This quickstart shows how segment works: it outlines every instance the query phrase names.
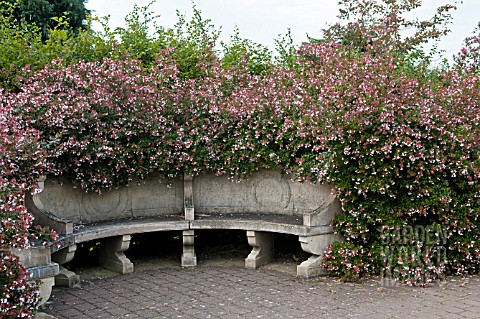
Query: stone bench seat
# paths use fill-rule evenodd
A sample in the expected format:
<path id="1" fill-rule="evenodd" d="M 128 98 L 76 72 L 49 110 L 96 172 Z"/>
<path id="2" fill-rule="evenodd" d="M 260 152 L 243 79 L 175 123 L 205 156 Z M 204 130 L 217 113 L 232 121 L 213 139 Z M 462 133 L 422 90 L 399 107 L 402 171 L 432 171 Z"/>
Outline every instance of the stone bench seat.
<path id="1" fill-rule="evenodd" d="M 309 236 L 325 234 L 331 232 L 331 227 L 326 225 L 318 226 L 307 226 L 303 224 L 303 217 L 299 216 L 278 214 L 243 214 L 239 213 L 233 214 L 226 214 L 217 213 L 206 215 L 195 215 L 195 220 L 190 221 L 190 229 L 196 230 L 205 229 L 219 229 L 260 231 L 295 235 L 300 236 Z"/>
<path id="2" fill-rule="evenodd" d="M 181 231 L 189 229 L 189 222 L 175 215 L 173 216 L 149 217 L 142 217 L 134 219 L 124 219 L 107 221 L 76 225 L 73 232 L 74 240 L 76 244 L 110 237 L 130 235 L 153 232 L 166 231 Z"/>
<path id="3" fill-rule="evenodd" d="M 182 231 L 183 240 L 182 267 L 195 266 L 197 262 L 194 245 L 195 230 L 245 230 L 252 251 L 245 261 L 245 267 L 256 268 L 270 261 L 274 254 L 273 234 L 280 233 L 298 236 L 302 249 L 313 256 L 297 267 L 297 275 L 307 277 L 323 274 L 320 266 L 323 253 L 330 242 L 341 239 L 333 233 L 330 222 L 340 208 L 339 200 L 332 194 L 330 186 L 296 182 L 277 171 L 262 170 L 252 174 L 248 179 L 232 180 L 227 176 L 217 176 L 207 173 L 196 176 L 188 176 L 170 181 L 163 181 L 153 175 L 141 183 L 116 189 L 100 194 L 84 191 L 60 177 L 46 178 L 38 183 L 43 191 L 26 200 L 27 207 L 40 225 L 53 227 L 60 235 L 60 248 L 52 248 L 52 259 L 61 265 L 71 261 L 74 256 L 77 244 L 92 241 L 100 241 L 100 265 L 120 273 L 133 272 L 133 265 L 123 253 L 128 249 L 132 235 L 160 231 Z M 79 281 L 78 276 L 61 266 L 59 275 L 55 284 L 73 286 Z"/>

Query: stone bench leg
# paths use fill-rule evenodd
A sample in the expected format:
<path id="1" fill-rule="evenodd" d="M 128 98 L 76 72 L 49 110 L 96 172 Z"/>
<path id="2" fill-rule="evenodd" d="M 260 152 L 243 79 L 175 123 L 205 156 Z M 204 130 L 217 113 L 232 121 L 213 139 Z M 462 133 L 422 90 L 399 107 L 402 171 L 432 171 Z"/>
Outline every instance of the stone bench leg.
<path id="1" fill-rule="evenodd" d="M 321 266 L 323 259 L 323 255 L 327 248 L 332 242 L 337 241 L 343 241 L 340 235 L 332 234 L 324 234 L 312 236 L 305 237 L 299 236 L 299 240 L 302 248 L 305 252 L 313 254 L 310 258 L 297 266 L 297 276 L 303 277 L 307 278 L 326 274 L 326 271 Z"/>
<path id="2" fill-rule="evenodd" d="M 266 264 L 272 260 L 274 255 L 274 240 L 273 233 L 254 231 L 247 231 L 247 236 L 249 245 L 253 247 L 252 251 L 245 260 L 245 268 L 250 269 L 255 269 L 261 266 Z"/>
<path id="3" fill-rule="evenodd" d="M 72 245 L 65 248 L 57 252 L 52 255 L 52 260 L 60 265 L 59 275 L 55 276 L 55 285 L 59 286 L 72 288 L 78 285 L 80 281 L 80 277 L 73 272 L 63 267 L 63 264 L 70 262 L 73 258 L 77 247 L 76 245 Z"/>
<path id="4" fill-rule="evenodd" d="M 124 274 L 132 273 L 134 268 L 133 263 L 126 257 L 124 253 L 129 247 L 131 235 L 123 235 L 121 236 L 111 237 L 102 240 L 100 248 L 100 256 L 99 261 L 100 265 L 106 268 L 119 273 Z"/>
<path id="5" fill-rule="evenodd" d="M 181 259 L 181 263 L 182 267 L 192 267 L 197 265 L 197 259 L 194 246 L 194 230 L 186 230 L 184 231 L 183 232 L 183 251 Z"/>

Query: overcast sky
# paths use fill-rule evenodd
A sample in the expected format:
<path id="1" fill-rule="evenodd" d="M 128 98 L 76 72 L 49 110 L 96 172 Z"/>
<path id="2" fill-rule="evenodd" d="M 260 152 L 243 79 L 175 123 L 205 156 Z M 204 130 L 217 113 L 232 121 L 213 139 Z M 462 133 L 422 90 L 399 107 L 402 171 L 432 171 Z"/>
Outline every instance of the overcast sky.
<path id="1" fill-rule="evenodd" d="M 299 43 L 307 39 L 306 34 L 319 38 L 321 29 L 325 28 L 327 24 L 335 22 L 339 7 L 338 0 L 216 0 L 195 0 L 195 4 L 202 13 L 203 18 L 211 19 L 215 26 L 222 29 L 222 40 L 228 40 L 236 24 L 239 28 L 241 36 L 262 44 L 267 45 L 270 49 L 274 49 L 274 40 L 280 34 L 285 34 L 290 27 L 295 43 Z M 446 50 L 445 57 L 449 57 L 460 50 L 464 38 L 471 35 L 480 20 L 480 0 L 463 0 L 454 14 L 454 22 L 451 26 L 452 32 L 441 41 L 441 48 Z M 123 26 L 125 16 L 132 11 L 134 4 L 141 6 L 147 5 L 151 0 L 89 0 L 85 6 L 99 16 L 110 15 L 110 27 Z M 192 0 L 158 0 L 150 8 L 161 16 L 159 24 L 166 26 L 172 26 L 177 21 L 176 9 L 187 16 L 187 21 L 191 16 Z M 453 0 L 424 0 L 422 7 L 414 13 L 416 17 L 425 19 L 432 16 L 439 5 L 455 2 Z"/>

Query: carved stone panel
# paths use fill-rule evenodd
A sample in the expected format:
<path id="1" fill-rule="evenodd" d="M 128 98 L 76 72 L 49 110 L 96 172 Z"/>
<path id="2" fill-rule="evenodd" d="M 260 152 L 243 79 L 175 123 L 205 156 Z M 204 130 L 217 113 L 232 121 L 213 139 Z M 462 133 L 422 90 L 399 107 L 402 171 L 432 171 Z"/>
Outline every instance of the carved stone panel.
<path id="1" fill-rule="evenodd" d="M 255 173 L 247 179 L 239 180 L 232 180 L 225 176 L 216 176 L 212 174 L 206 174 L 195 177 L 193 181 L 194 206 L 196 214 L 223 213 L 249 213 L 272 214 L 299 215 L 323 211 L 329 204 L 335 200 L 335 196 L 331 194 L 331 188 L 327 185 L 295 182 L 290 180 L 289 176 L 284 176 L 278 171 L 271 171 L 263 170 Z"/>
<path id="2" fill-rule="evenodd" d="M 152 177 L 137 185 L 133 184 L 129 186 L 122 187 L 101 193 L 85 191 L 62 178 L 53 178 L 49 177 L 44 183 L 43 191 L 33 196 L 32 200 L 37 209 L 47 215 L 53 215 L 58 218 L 72 221 L 76 224 L 83 223 L 89 223 L 135 217 L 151 217 L 167 215 L 183 215 L 183 185 L 181 179 L 170 181 L 162 181 L 158 178 Z"/>
<path id="3" fill-rule="evenodd" d="M 195 176 L 193 180 L 193 191 L 195 214 L 206 212 L 204 213 L 241 212 L 247 212 L 253 204 L 253 198 L 248 194 L 251 192 L 252 184 L 252 180 L 247 180 L 235 181 L 229 180 L 227 176 L 216 176 L 212 174 L 204 174 L 206 175 Z"/>
<path id="4" fill-rule="evenodd" d="M 280 177 L 276 176 L 263 176 L 255 179 L 254 190 L 256 203 L 268 210 L 273 209 L 282 210 L 288 207 L 290 201 L 291 195 L 291 189 L 288 181 Z"/>
<path id="5" fill-rule="evenodd" d="M 129 196 L 126 188 L 122 188 L 120 189 L 116 189 L 104 192 L 100 194 L 95 192 L 84 193 L 82 200 L 81 223 L 87 223 L 107 220 L 116 219 L 124 219 L 132 216 L 131 210 L 129 206 Z"/>
<path id="6" fill-rule="evenodd" d="M 167 181 L 162 181 L 157 178 L 152 178 L 144 181 L 139 185 L 133 185 L 129 187 L 131 198 L 132 214 L 133 212 L 134 217 L 149 217 L 163 215 L 183 214 L 183 188 L 181 180 Z"/>

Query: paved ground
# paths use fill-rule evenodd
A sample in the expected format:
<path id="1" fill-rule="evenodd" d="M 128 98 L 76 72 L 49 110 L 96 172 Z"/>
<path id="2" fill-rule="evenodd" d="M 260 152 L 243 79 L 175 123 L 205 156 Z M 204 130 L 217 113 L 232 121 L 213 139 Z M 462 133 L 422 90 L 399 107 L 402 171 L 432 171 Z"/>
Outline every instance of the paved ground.
<path id="1" fill-rule="evenodd" d="M 84 318 L 271 318 L 467 318 L 480 318 L 480 281 L 477 276 L 465 279 L 453 278 L 429 288 L 416 288 L 401 286 L 388 287 L 374 279 L 358 284 L 344 284 L 330 278 L 300 279 L 292 275 L 296 265 L 288 262 L 278 262 L 256 271 L 243 269 L 241 259 L 231 260 L 218 260 L 204 263 L 193 269 L 182 269 L 170 261 L 149 260 L 136 261 L 136 270 L 133 274 L 112 276 L 108 271 L 91 268 L 80 273 L 84 279 L 80 288 L 55 288 L 52 298 L 44 312 L 59 318 L 77 319 Z"/>

